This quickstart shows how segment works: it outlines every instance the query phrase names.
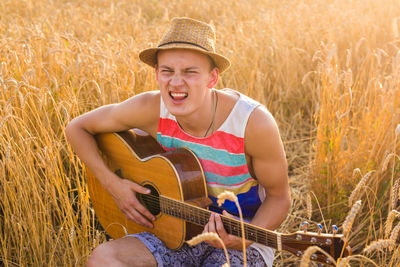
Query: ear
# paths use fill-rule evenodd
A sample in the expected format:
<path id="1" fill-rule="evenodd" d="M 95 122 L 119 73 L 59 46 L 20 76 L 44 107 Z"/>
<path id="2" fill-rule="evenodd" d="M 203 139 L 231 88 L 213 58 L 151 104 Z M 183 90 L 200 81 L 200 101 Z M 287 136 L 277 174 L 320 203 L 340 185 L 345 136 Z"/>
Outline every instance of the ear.
<path id="1" fill-rule="evenodd" d="M 216 67 L 214 67 L 212 71 L 211 69 L 209 81 L 207 85 L 208 88 L 215 88 L 213 87 L 217 84 L 219 77 L 219 69 Z"/>

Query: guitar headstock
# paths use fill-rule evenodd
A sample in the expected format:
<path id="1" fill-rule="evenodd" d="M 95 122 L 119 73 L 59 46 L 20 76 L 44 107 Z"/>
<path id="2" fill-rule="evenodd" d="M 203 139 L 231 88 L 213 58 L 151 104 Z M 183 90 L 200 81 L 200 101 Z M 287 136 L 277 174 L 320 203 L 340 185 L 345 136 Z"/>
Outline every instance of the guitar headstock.
<path id="1" fill-rule="evenodd" d="M 326 234 L 319 232 L 318 233 L 312 232 L 308 232 L 305 230 L 289 234 L 282 238 L 282 246 L 285 250 L 290 252 L 300 258 L 302 257 L 306 249 L 312 246 L 316 246 L 320 248 L 332 257 L 336 262 L 338 258 L 350 256 L 352 252 L 350 247 L 345 243 L 343 235 L 334 233 L 332 234 Z M 310 259 L 313 261 L 319 262 L 328 265 L 334 265 L 331 259 L 321 252 L 317 252 L 312 255 Z"/>

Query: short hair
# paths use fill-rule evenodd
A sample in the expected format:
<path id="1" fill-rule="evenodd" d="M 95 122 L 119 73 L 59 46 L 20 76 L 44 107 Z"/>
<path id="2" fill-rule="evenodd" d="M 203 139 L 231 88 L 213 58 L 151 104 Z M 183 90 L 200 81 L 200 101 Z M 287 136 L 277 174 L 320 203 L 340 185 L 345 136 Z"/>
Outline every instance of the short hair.
<path id="1" fill-rule="evenodd" d="M 209 58 L 210 64 L 210 71 L 211 71 L 215 68 L 217 67 L 214 60 L 208 55 L 206 56 Z"/>

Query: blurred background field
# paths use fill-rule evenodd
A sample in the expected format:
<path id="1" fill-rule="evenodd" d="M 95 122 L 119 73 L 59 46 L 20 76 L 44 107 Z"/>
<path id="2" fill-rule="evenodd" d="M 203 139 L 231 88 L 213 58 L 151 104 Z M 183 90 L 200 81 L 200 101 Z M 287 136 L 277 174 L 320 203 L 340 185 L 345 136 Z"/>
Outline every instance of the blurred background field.
<path id="1" fill-rule="evenodd" d="M 289 216 L 278 231 L 286 233 L 296 231 L 301 221 L 308 220 L 312 231 L 316 230 L 315 223 L 322 223 L 329 233 L 332 223 L 341 226 L 354 202 L 362 199 L 362 204 L 349 235 L 349 242 L 357 256 L 348 260 L 351 266 L 373 266 L 366 256 L 378 266 L 396 266 L 400 264 L 399 245 L 381 243 L 369 253 L 362 253 L 364 247 L 379 239 L 396 240 L 400 222 L 396 212 L 388 213 L 398 208 L 400 167 L 400 2 L 395 0 L 302 0 L 280 1 L 241 0 L 233 1 L 153 0 L 87 1 L 69 0 L 1 0 L 0 6 L 0 260 L 4 266 L 82 266 L 93 248 L 106 239 L 105 234 L 98 228 L 87 191 L 84 167 L 65 141 L 64 128 L 73 117 L 105 104 L 118 102 L 143 91 L 157 89 L 152 69 L 139 62 L 138 51 L 157 43 L 172 17 L 185 16 L 213 23 L 217 33 L 217 50 L 231 59 L 233 65 L 221 78 L 217 88 L 230 87 L 245 93 L 266 105 L 278 122 L 287 154 L 293 203 Z M 287 253 L 276 253 L 275 266 L 296 265 L 300 262 Z"/>

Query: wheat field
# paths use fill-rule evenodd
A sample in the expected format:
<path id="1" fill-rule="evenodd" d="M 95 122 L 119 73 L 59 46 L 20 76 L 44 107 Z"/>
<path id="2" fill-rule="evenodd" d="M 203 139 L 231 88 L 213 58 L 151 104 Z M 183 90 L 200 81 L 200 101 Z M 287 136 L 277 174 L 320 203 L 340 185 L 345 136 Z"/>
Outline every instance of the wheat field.
<path id="1" fill-rule="evenodd" d="M 321 223 L 327 233 L 335 223 L 346 236 L 353 249 L 353 256 L 342 260 L 340 266 L 398 266 L 400 262 L 400 248 L 396 242 L 400 228 L 399 209 L 400 157 L 400 2 L 396 0 L 241 0 L 234 1 L 174 0 L 86 0 L 0 0 L 0 264 L 7 266 L 83 266 L 94 247 L 106 240 L 106 236 L 97 223 L 86 185 L 85 168 L 65 141 L 64 128 L 71 119 L 101 105 L 122 101 L 140 92 L 157 89 L 153 70 L 138 60 L 138 52 L 157 43 L 172 17 L 186 16 L 212 23 L 217 31 L 217 49 L 232 61 L 232 67 L 222 75 L 217 88 L 231 87 L 264 103 L 277 120 L 287 154 L 292 198 L 292 209 L 279 231 L 285 233 L 297 231 L 300 223 L 307 219 L 310 231 L 316 231 L 316 223 Z M 316 265 L 303 258 L 302 263 L 289 253 L 276 253 L 275 266 Z M 357 214 L 352 208 L 359 201 Z"/>

